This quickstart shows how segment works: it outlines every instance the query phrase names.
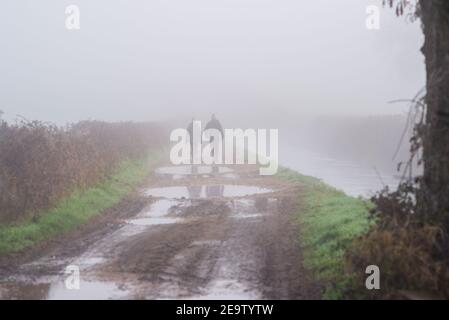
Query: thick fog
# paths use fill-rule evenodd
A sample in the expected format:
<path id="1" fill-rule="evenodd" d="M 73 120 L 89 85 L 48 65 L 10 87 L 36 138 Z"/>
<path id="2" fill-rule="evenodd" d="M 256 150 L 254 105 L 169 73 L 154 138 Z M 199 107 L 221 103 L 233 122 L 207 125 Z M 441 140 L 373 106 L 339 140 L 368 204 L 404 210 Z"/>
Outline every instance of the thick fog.
<path id="1" fill-rule="evenodd" d="M 413 96 L 424 84 L 423 58 L 419 50 L 423 42 L 419 22 L 409 23 L 402 18 L 396 18 L 389 9 L 381 9 L 379 31 L 369 31 L 365 25 L 367 4 L 382 5 L 378 0 L 200 0 L 115 0 L 27 1 L 4 1 L 0 15 L 0 37 L 2 44 L 0 55 L 0 107 L 8 120 L 20 115 L 28 119 L 37 119 L 61 123 L 83 119 L 126 120 L 162 120 L 181 116 L 203 118 L 214 112 L 232 128 L 232 122 L 243 123 L 258 119 L 272 127 L 281 121 L 293 122 L 306 115 L 359 115 L 402 114 L 406 109 L 405 105 L 392 105 L 387 101 Z M 81 30 L 70 31 L 65 28 L 65 7 L 70 4 L 79 5 Z"/>

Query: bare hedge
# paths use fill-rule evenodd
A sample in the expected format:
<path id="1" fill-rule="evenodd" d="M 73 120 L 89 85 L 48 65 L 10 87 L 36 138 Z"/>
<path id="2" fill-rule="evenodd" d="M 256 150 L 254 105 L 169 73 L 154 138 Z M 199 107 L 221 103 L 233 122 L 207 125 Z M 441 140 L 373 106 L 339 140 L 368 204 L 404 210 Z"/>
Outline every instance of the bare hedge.
<path id="1" fill-rule="evenodd" d="M 21 218 L 49 208 L 64 197 L 76 190 L 86 188 L 102 181 L 112 174 L 121 162 L 128 159 L 138 159 L 146 156 L 150 148 L 163 144 L 163 127 L 153 123 L 109 123 L 94 121 L 85 121 L 62 128 L 36 121 L 10 124 L 0 120 L 0 222 L 15 221 Z"/>

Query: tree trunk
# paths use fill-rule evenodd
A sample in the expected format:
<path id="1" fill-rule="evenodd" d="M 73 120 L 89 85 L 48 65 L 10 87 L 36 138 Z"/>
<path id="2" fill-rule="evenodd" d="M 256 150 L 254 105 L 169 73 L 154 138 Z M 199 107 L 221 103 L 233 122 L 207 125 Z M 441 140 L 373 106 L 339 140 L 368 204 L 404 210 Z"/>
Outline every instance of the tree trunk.
<path id="1" fill-rule="evenodd" d="M 425 131 L 423 139 L 424 145 L 423 151 L 424 169 L 424 174 L 422 182 L 422 188 L 421 201 L 423 213 L 433 221 L 443 223 L 447 230 L 449 230 L 449 0 L 420 0 L 421 16 L 425 38 L 425 43 L 423 49 L 425 59 L 427 75 L 427 94 L 426 98 L 427 108 Z"/>

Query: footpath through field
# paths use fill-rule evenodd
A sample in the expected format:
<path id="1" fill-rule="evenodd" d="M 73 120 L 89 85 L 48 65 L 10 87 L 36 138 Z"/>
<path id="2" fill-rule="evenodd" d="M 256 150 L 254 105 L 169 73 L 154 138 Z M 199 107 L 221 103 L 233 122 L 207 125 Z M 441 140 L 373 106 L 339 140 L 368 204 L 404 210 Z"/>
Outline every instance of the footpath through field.
<path id="1" fill-rule="evenodd" d="M 291 215 L 295 210 L 298 187 L 277 178 L 259 176 L 257 167 L 245 166 L 211 168 L 206 166 L 193 167 L 189 166 L 171 167 L 159 167 L 149 178 L 145 188 L 135 195 L 115 208 L 115 213 L 92 222 L 88 230 L 64 239 L 49 250 L 6 274 L 0 281 L 0 298 L 59 299 L 304 299 L 319 298 L 319 292 L 307 276 L 303 268 L 297 226 Z M 79 268 L 79 290 L 77 280 Z"/>

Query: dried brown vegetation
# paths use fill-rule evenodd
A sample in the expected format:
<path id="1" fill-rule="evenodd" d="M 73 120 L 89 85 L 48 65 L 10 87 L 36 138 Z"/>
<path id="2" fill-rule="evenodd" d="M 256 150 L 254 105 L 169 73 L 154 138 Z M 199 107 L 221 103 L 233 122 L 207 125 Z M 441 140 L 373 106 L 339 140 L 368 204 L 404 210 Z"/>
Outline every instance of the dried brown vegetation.
<path id="1" fill-rule="evenodd" d="M 449 230 L 445 219 L 439 219 L 435 216 L 429 214 L 427 196 L 423 191 L 425 187 L 422 176 L 415 176 L 412 169 L 412 162 L 416 160 L 418 166 L 423 164 L 422 153 L 426 124 L 425 120 L 426 106 L 424 98 L 415 97 L 412 101 L 411 121 L 415 124 L 410 143 L 410 160 L 406 163 L 402 163 L 398 168 L 403 171 L 403 181 L 396 191 L 391 191 L 387 188 L 372 198 L 374 206 L 371 212 L 372 218 L 375 222 L 374 227 L 366 234 L 355 240 L 346 255 L 346 272 L 358 279 L 353 282 L 357 284 L 348 295 L 351 297 L 358 296 L 383 299 L 388 298 L 408 298 L 412 295 L 419 298 L 449 298 L 449 258 L 447 254 L 449 250 Z M 365 268 L 370 265 L 377 265 L 381 271 L 381 291 L 368 291 L 364 286 Z"/>
<path id="2" fill-rule="evenodd" d="M 438 224 L 430 224 L 416 214 L 417 210 L 411 191 L 412 187 L 404 183 L 398 191 L 390 193 L 386 190 L 373 198 L 375 205 L 372 214 L 377 223 L 369 233 L 355 240 L 346 257 L 346 271 L 357 279 L 354 283 L 359 284 L 353 289 L 352 296 L 356 296 L 361 293 L 365 297 L 385 299 L 386 298 L 407 298 L 402 292 L 417 292 L 424 297 L 432 297 L 449 298 L 449 259 L 447 255 L 449 244 L 446 230 Z M 364 272 L 368 265 L 378 265 L 381 271 L 381 290 L 367 291 L 364 285 L 367 276 Z"/>
<path id="3" fill-rule="evenodd" d="M 59 200 L 68 195 L 75 190 L 85 188 L 100 182 L 112 174 L 118 165 L 124 160 L 144 157 L 148 152 L 149 148 L 161 145 L 163 139 L 159 125 L 149 123 L 110 123 L 91 121 L 82 122 L 62 128 L 36 121 L 30 122 L 23 121 L 12 125 L 0 120 L 0 222 L 7 222 L 16 221 L 35 214 L 52 206 Z"/>

